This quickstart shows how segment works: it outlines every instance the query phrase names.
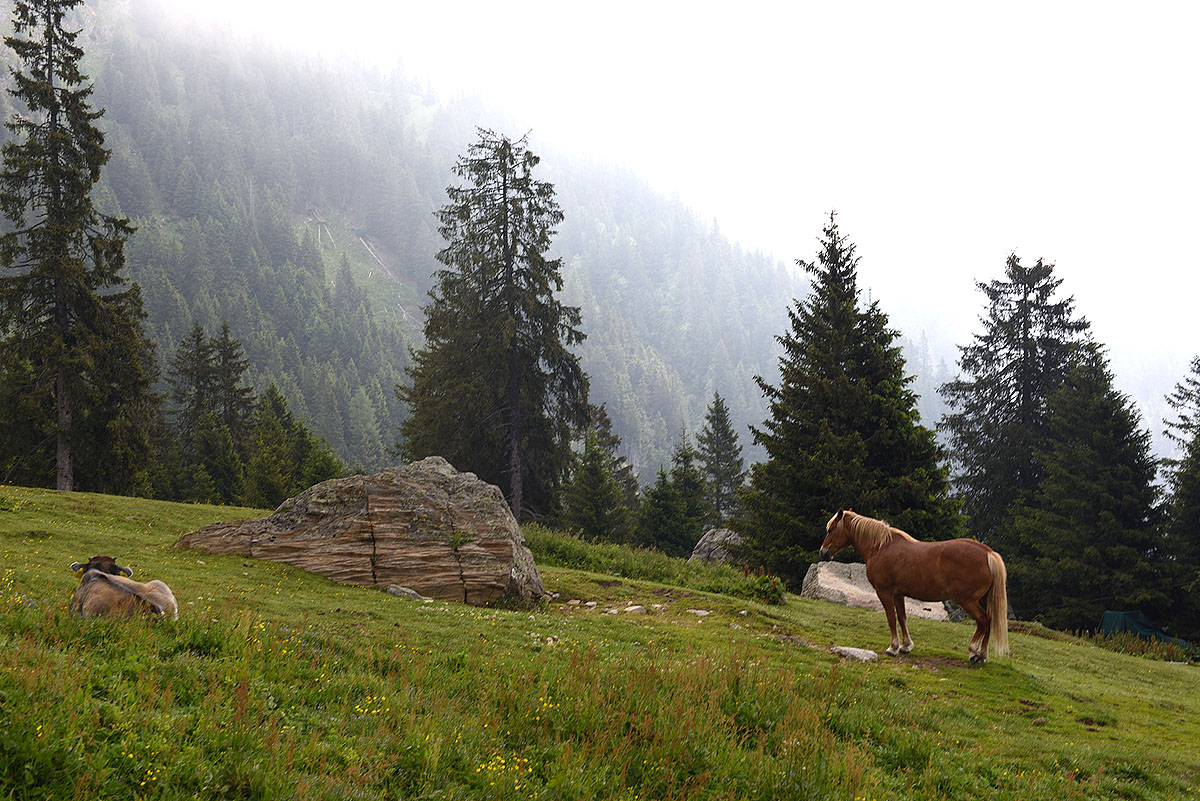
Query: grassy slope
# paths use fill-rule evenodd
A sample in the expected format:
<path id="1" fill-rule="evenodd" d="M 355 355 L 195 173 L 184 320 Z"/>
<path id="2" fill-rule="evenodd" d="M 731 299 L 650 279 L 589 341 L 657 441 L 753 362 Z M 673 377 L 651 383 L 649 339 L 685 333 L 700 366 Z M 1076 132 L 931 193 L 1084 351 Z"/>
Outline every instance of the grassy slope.
<path id="1" fill-rule="evenodd" d="M 1200 796 L 1200 676 L 1196 669 L 1130 657 L 1070 642 L 1013 634 L 1013 658 L 972 670 L 964 660 L 970 626 L 912 621 L 915 655 L 864 665 L 839 662 L 825 650 L 834 644 L 881 648 L 887 643 L 882 615 L 794 598 L 780 607 L 580 571 L 543 568 L 544 582 L 562 597 L 538 611 L 502 611 L 396 599 L 372 590 L 343 587 L 283 565 L 173 550 L 176 536 L 204 523 L 253 512 L 0 486 L 0 797 L 311 798 L 920 798 L 1187 798 Z M 182 605 L 178 623 L 78 621 L 65 612 L 75 582 L 66 564 L 104 552 L 171 584 Z M 603 610 L 639 602 L 652 613 L 604 615 Z M 596 611 L 572 611 L 569 598 L 599 601 Z"/>

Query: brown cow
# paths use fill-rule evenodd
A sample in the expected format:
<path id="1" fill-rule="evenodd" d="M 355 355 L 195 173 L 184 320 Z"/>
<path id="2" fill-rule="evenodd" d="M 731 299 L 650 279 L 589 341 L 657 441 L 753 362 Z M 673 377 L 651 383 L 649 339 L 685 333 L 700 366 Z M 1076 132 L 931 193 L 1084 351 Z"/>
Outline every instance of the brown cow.
<path id="1" fill-rule="evenodd" d="M 96 555 L 86 563 L 73 563 L 70 568 L 81 581 L 71 602 L 71 611 L 86 617 L 113 615 L 128 617 L 138 613 L 169 617 L 173 620 L 178 620 L 178 610 L 176 600 L 171 590 L 164 582 L 157 580 L 144 583 L 131 580 L 132 570 L 126 567 L 118 566 L 111 556 Z"/>

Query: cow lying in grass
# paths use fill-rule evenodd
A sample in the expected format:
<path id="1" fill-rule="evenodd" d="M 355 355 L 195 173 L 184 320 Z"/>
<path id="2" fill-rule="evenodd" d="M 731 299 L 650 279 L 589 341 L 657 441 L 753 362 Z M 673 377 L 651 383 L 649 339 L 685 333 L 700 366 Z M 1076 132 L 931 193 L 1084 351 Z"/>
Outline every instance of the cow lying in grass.
<path id="1" fill-rule="evenodd" d="M 163 581 L 155 580 L 145 583 L 134 581 L 130 578 L 132 571 L 126 567 L 118 566 L 112 557 L 97 555 L 86 563 L 72 563 L 71 569 L 81 580 L 72 600 L 71 612 L 88 617 L 112 615 L 127 617 L 140 613 L 156 616 L 164 616 L 174 620 L 179 617 L 176 600 L 171 590 Z"/>

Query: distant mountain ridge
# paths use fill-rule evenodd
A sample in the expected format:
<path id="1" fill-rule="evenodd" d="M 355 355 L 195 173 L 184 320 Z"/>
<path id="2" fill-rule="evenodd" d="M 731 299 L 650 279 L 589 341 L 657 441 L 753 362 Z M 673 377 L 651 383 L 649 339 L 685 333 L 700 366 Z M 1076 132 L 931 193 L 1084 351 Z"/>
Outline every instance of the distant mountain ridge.
<path id="1" fill-rule="evenodd" d="M 334 68 L 289 55 L 229 44 L 200 31 L 174 29 L 153 0 L 83 6 L 85 61 L 112 155 L 96 194 L 100 206 L 130 216 L 139 229 L 128 244 L 129 276 L 142 284 L 149 330 L 165 365 L 194 319 L 213 331 L 226 321 L 250 357 L 249 377 L 260 391 L 274 381 L 294 407 L 346 462 L 371 469 L 385 463 L 405 411 L 393 392 L 420 337 L 424 306 L 441 243 L 433 213 L 443 202 L 453 163 L 481 124 L 495 126 L 500 114 L 466 98 L 443 103 L 403 75 L 382 76 L 356 67 Z M 532 139 L 541 177 L 554 183 L 566 217 L 553 246 L 564 262 L 565 301 L 582 307 L 586 340 L 579 353 L 592 382 L 591 401 L 606 404 L 629 457 L 645 481 L 667 458 L 682 432 L 697 432 L 714 389 L 722 394 L 748 449 L 747 425 L 760 423 L 766 413 L 752 376 L 773 374 L 786 308 L 801 283 L 783 264 L 739 248 L 676 201 L 666 200 L 626 171 L 562 155 Z"/>

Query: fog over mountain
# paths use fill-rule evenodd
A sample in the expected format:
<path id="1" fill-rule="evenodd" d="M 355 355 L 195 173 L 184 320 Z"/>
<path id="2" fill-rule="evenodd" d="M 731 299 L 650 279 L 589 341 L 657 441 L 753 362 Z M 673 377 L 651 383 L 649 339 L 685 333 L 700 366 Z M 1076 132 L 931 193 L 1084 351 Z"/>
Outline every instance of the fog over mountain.
<path id="1" fill-rule="evenodd" d="M 681 3 L 618 3 L 578 8 L 550 2 L 401 4 L 351 0 L 329 15 L 314 4 L 265 0 L 251 4 L 197 0 L 183 4 L 237 29 L 314 52 L 350 54 L 384 68 L 399 62 L 448 94 L 475 93 L 554 145 L 626 165 L 657 189 L 674 195 L 743 246 L 788 262 L 811 257 L 820 223 L 832 208 L 863 257 L 860 278 L 910 340 L 926 337 L 934 354 L 954 364 L 956 348 L 976 331 L 983 300 L 974 283 L 1000 276 L 1008 253 L 1052 261 L 1100 340 L 1109 347 L 1119 387 L 1136 398 L 1156 436 L 1161 426 L 1162 400 L 1200 349 L 1190 318 L 1200 273 L 1189 231 L 1200 214 L 1200 156 L 1195 148 L 1200 122 L 1190 83 L 1200 69 L 1200 53 L 1191 44 L 1200 8 L 1183 2 L 1087 7 L 1018 1 L 1000 9 L 951 3 L 747 4 L 710 8 Z"/>

